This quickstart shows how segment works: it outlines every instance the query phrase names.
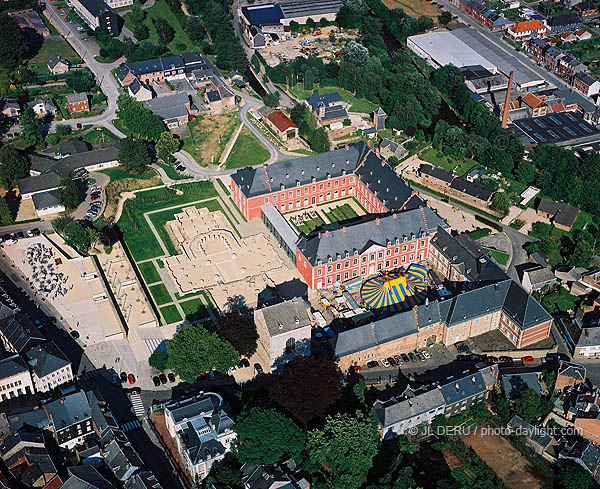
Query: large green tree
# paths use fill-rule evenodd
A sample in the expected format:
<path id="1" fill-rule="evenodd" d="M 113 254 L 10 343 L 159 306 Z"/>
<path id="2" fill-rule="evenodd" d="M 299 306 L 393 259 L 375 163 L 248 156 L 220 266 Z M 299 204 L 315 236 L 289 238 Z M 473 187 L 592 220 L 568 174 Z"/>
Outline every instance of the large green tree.
<path id="1" fill-rule="evenodd" d="M 158 156 L 161 159 L 166 163 L 168 163 L 173 159 L 172 154 L 179 150 L 180 144 L 179 140 L 175 139 L 172 134 L 168 131 L 164 131 L 160 136 L 156 144 L 156 148 Z"/>
<path id="2" fill-rule="evenodd" d="M 78 187 L 76 182 L 69 178 L 61 180 L 61 184 L 58 190 L 59 203 L 67 209 L 74 209 L 78 206 L 81 201 L 81 195 Z"/>
<path id="3" fill-rule="evenodd" d="M 326 130 L 321 127 L 314 131 L 309 137 L 309 143 L 312 150 L 318 153 L 322 153 L 326 152 L 330 150 L 330 142 L 329 137 Z"/>
<path id="4" fill-rule="evenodd" d="M 305 426 L 316 418 L 323 418 L 330 407 L 342 397 L 342 375 L 336 363 L 327 358 L 318 356 L 296 357 L 284 366 L 281 375 L 277 376 L 269 387 L 269 398 L 284 408 L 296 419 Z"/>
<path id="5" fill-rule="evenodd" d="M 192 41 L 197 42 L 201 41 L 205 36 L 205 32 L 201 22 L 197 17 L 190 16 L 187 19 L 185 27 L 186 32 Z"/>
<path id="6" fill-rule="evenodd" d="M 512 202 L 509 196 L 506 192 L 495 192 L 492 202 L 490 206 L 493 209 L 504 214 L 508 213 L 512 204 Z"/>
<path id="7" fill-rule="evenodd" d="M 530 423 L 533 423 L 539 419 L 543 418 L 553 409 L 553 403 L 549 400 L 541 396 L 534 389 L 526 389 L 515 403 L 515 411 L 521 418 Z"/>
<path id="8" fill-rule="evenodd" d="M 159 18 L 153 21 L 157 32 L 160 44 L 166 46 L 173 40 L 175 32 L 174 28 L 171 26 L 167 20 L 162 18 Z"/>
<path id="9" fill-rule="evenodd" d="M 148 361 L 149 365 L 159 371 L 167 370 L 168 366 L 168 354 L 161 350 L 156 350 L 149 356 Z"/>
<path id="10" fill-rule="evenodd" d="M 151 158 L 145 142 L 139 139 L 128 137 L 121 140 L 119 147 L 119 160 L 124 169 L 131 173 L 141 173 L 146 170 L 147 166 L 151 163 Z"/>
<path id="11" fill-rule="evenodd" d="M 580 465 L 572 461 L 568 461 L 562 465 L 558 473 L 557 479 L 560 488 L 569 489 L 590 489 L 594 484 L 593 479 L 589 472 Z"/>
<path id="12" fill-rule="evenodd" d="M 70 221 L 64 228 L 62 232 L 63 237 L 66 243 L 83 255 L 86 255 L 91 245 L 91 233 L 77 221 Z"/>
<path id="13" fill-rule="evenodd" d="M 289 418 L 275 409 L 265 409 L 256 407 L 242 413 L 236 423 L 236 431 L 238 438 L 236 450 L 238 459 L 243 463 L 256 464 L 265 464 L 269 465 L 290 457 L 298 460 L 306 442 L 306 437 L 303 431 Z"/>
<path id="14" fill-rule="evenodd" d="M 21 137 L 24 142 L 31 146 L 36 146 L 43 141 L 43 134 L 41 128 L 40 120 L 31 107 L 26 107 L 23 112 L 19 120 L 21 129 Z"/>
<path id="15" fill-rule="evenodd" d="M 248 358 L 256 352 L 258 339 L 258 333 L 254 322 L 253 315 L 244 316 L 235 311 L 230 311 L 220 315 L 218 320 L 220 325 L 219 332 L 221 336 L 232 344 L 239 354 Z"/>
<path id="16" fill-rule="evenodd" d="M 153 141 L 157 141 L 162 133 L 165 131 L 165 126 L 161 118 L 147 109 L 139 102 L 133 99 L 127 94 L 123 93 L 117 99 L 117 103 L 118 109 L 117 114 L 130 132 L 139 137 Z"/>
<path id="17" fill-rule="evenodd" d="M 169 357 L 168 366 L 185 382 L 194 382 L 197 377 L 216 368 L 225 373 L 239 362 L 239 355 L 233 346 L 228 342 L 222 339 L 216 332 L 210 331 L 201 324 L 190 325 L 179 331 L 167 343 Z"/>
<path id="18" fill-rule="evenodd" d="M 76 92 L 87 92 L 91 90 L 94 85 L 93 77 L 87 75 L 85 71 L 74 71 L 72 75 L 68 77 L 66 82 L 68 87 L 72 90 Z"/>
<path id="19" fill-rule="evenodd" d="M 15 185 L 18 179 L 25 178 L 29 172 L 29 164 L 26 158 L 17 150 L 12 146 L 7 145 L 0 148 L 0 178 L 5 186 L 8 187 Z"/>
<path id="20" fill-rule="evenodd" d="M 0 197 L 0 225 L 4 226 L 13 223 L 13 219 L 11 211 L 5 198 Z"/>
<path id="21" fill-rule="evenodd" d="M 330 486 L 335 489 L 357 489 L 361 487 L 368 472 L 372 465 L 372 461 L 378 450 L 379 437 L 375 421 L 360 411 L 353 414 L 337 414 L 333 416 L 328 416 L 324 426 L 309 432 L 306 448 L 311 462 L 324 467 Z"/>
<path id="22" fill-rule="evenodd" d="M 0 12 L 0 67 L 10 69 L 16 68 L 21 63 L 28 53 L 27 45 L 22 35 L 19 27 L 15 20 L 5 12 Z"/>

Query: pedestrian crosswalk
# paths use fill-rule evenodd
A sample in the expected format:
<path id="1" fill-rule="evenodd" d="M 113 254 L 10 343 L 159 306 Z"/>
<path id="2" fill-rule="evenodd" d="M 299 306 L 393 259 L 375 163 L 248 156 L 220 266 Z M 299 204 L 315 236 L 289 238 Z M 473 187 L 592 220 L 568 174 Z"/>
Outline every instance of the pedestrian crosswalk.
<path id="1" fill-rule="evenodd" d="M 136 419 L 136 420 L 125 423 L 119 426 L 125 432 L 140 428 L 141 426 L 140 421 Z"/>
<path id="2" fill-rule="evenodd" d="M 140 394 L 134 393 L 129 395 L 129 398 L 131 403 L 133 407 L 134 412 L 137 417 L 141 417 L 145 415 L 145 410 Z"/>

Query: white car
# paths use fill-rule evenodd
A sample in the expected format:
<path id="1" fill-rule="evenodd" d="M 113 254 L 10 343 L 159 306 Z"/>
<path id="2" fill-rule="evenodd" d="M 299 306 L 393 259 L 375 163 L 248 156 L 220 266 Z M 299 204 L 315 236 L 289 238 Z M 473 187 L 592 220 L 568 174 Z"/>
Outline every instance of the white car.
<path id="1" fill-rule="evenodd" d="M 387 368 L 389 368 L 391 366 L 389 362 L 386 358 L 383 358 L 379 360 L 382 365 Z"/>
<path id="2" fill-rule="evenodd" d="M 423 351 L 422 352 L 423 356 L 427 359 L 431 358 L 431 355 L 425 350 Z"/>

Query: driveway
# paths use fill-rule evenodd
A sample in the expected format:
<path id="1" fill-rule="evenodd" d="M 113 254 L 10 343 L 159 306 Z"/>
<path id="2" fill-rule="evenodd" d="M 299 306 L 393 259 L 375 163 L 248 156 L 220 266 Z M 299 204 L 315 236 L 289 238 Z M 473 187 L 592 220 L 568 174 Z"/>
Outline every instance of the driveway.
<path id="1" fill-rule="evenodd" d="M 76 220 L 80 220 L 85 216 L 89 208 L 92 203 L 90 189 L 95 186 L 104 189 L 111 179 L 106 174 L 93 172 L 89 174 L 89 178 L 94 179 L 96 182 L 92 185 L 88 186 L 88 190 L 84 199 L 75 211 L 69 216 Z M 98 216 L 102 215 L 102 213 L 106 204 L 105 192 L 103 191 L 99 200 L 95 202 L 102 202 L 102 207 L 99 212 Z"/>

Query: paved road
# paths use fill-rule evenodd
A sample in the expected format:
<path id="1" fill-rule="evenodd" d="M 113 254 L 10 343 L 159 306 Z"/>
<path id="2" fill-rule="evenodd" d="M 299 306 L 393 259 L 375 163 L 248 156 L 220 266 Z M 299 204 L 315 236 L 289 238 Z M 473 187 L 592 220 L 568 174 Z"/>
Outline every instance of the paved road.
<path id="1" fill-rule="evenodd" d="M 438 3 L 448 10 L 452 14 L 458 16 L 460 20 L 466 24 L 471 24 L 472 28 L 478 31 L 484 37 L 493 43 L 505 53 L 509 57 L 516 59 L 519 63 L 528 68 L 541 77 L 560 89 L 569 88 L 566 84 L 564 80 L 560 78 L 553 73 L 548 71 L 544 68 L 538 66 L 534 60 L 522 52 L 518 52 L 511 46 L 502 40 L 502 33 L 493 33 L 474 19 L 463 12 L 454 6 L 447 0 L 439 0 Z"/>
<path id="2" fill-rule="evenodd" d="M 59 15 L 54 5 L 49 1 L 45 12 L 52 23 L 85 62 L 94 75 L 107 99 L 108 107 L 101 115 L 64 121 L 52 122 L 52 126 L 59 124 L 74 126 L 78 123 L 105 127 L 123 139 L 125 135 L 114 127 L 111 121 L 116 118 L 116 100 L 120 92 L 116 81 L 109 71 L 120 65 L 125 60 L 122 58 L 110 64 L 100 63 L 93 57 L 99 53 L 99 48 L 96 42 L 92 39 L 88 41 L 83 40 L 83 35 L 77 31 L 78 24 L 71 24 L 64 21 L 64 17 Z"/>

